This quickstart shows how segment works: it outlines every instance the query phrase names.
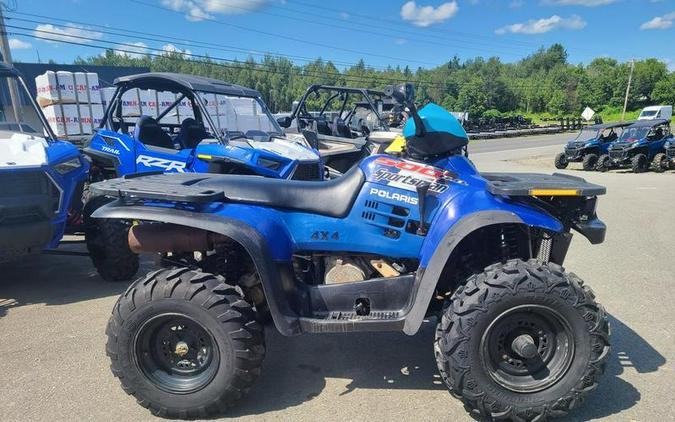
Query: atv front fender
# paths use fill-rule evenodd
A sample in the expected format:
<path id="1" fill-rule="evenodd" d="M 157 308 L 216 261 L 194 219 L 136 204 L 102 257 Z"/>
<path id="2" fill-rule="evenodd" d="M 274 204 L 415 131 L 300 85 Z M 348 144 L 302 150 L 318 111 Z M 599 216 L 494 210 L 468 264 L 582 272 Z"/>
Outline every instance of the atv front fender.
<path id="1" fill-rule="evenodd" d="M 471 201 L 458 201 L 456 197 L 447 207 L 440 212 L 423 246 L 421 253 L 420 265 L 416 276 L 414 301 L 405 321 L 403 331 L 409 335 L 415 334 L 422 323 L 442 272 L 451 254 L 464 238 L 479 228 L 492 225 L 505 224 L 523 224 L 561 233 L 564 229 L 563 224 L 548 214 L 515 204 L 506 203 L 493 197 L 489 196 L 478 198 L 474 195 L 469 197 Z M 492 209 L 479 209 L 480 204 L 485 205 L 494 200 Z M 467 205 L 461 208 L 457 203 L 463 203 Z"/>
<path id="2" fill-rule="evenodd" d="M 280 333 L 287 336 L 297 334 L 299 330 L 297 317 L 289 306 L 278 269 L 266 240 L 256 229 L 242 221 L 235 219 L 213 214 L 161 207 L 139 206 L 127 206 L 115 201 L 96 210 L 91 216 L 95 218 L 126 219 L 152 221 L 191 227 L 223 235 L 239 243 L 250 256 L 261 279 L 267 303 L 276 326 Z"/>

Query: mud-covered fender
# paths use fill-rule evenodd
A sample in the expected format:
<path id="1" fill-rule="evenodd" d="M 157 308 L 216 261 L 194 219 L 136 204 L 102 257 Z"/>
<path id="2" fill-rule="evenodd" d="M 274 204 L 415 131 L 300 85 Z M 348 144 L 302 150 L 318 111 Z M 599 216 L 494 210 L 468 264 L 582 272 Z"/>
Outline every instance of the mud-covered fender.
<path id="1" fill-rule="evenodd" d="M 293 335 L 299 332 L 297 317 L 291 309 L 286 298 L 281 278 L 275 263 L 275 259 L 266 234 L 242 220 L 213 213 L 206 213 L 163 207 L 141 206 L 123 206 L 118 200 L 96 210 L 91 216 L 95 218 L 128 219 L 151 221 L 180 225 L 205 230 L 226 236 L 239 243 L 246 251 L 252 259 L 257 271 L 260 276 L 269 309 L 278 330 L 284 335 Z"/>
<path id="2" fill-rule="evenodd" d="M 484 191 L 480 191 L 465 195 L 459 195 L 451 201 L 439 212 L 423 245 L 420 256 L 420 265 L 415 282 L 415 296 L 410 310 L 406 319 L 403 331 L 407 334 L 411 335 L 417 332 L 423 320 L 441 274 L 447 261 L 454 250 L 464 238 L 479 228 L 492 225 L 514 223 L 541 228 L 557 232 L 561 232 L 564 228 L 561 222 L 544 212 L 516 204 L 506 202 Z"/>

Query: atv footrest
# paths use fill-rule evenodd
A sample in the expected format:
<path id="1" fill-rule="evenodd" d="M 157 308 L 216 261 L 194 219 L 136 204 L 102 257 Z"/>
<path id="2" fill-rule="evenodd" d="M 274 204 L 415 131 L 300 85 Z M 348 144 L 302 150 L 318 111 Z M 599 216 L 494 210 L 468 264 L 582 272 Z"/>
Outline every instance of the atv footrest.
<path id="1" fill-rule="evenodd" d="M 487 190 L 494 195 L 515 196 L 594 196 L 606 194 L 606 188 L 602 186 L 589 183 L 582 178 L 559 173 L 555 173 L 551 175 L 531 173 L 481 173 L 481 176 L 488 181 L 487 186 Z"/>
<path id="2" fill-rule="evenodd" d="M 354 321 L 375 320 L 396 320 L 399 316 L 399 311 L 377 311 L 371 313 L 367 315 L 357 315 L 356 312 L 332 312 L 326 319 L 328 320 L 345 321 L 349 321 L 356 320 Z"/>

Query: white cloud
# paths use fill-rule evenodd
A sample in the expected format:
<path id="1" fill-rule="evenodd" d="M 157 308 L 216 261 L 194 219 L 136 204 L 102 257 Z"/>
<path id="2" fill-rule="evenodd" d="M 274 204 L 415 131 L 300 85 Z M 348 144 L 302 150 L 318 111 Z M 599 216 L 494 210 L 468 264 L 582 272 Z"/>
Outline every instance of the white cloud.
<path id="1" fill-rule="evenodd" d="M 532 19 L 524 23 L 517 23 L 499 28 L 494 32 L 499 35 L 508 33 L 529 34 L 539 34 L 548 32 L 557 29 L 579 30 L 583 28 L 588 24 L 579 15 L 573 15 L 568 18 L 564 18 L 554 14 L 553 16 L 536 20 Z"/>
<path id="2" fill-rule="evenodd" d="M 421 27 L 427 27 L 431 25 L 440 23 L 456 15 L 459 9 L 456 1 L 454 0 L 453 1 L 444 3 L 437 7 L 429 6 L 418 6 L 415 1 L 408 1 L 401 7 L 400 14 L 403 20 L 412 22 L 415 25 Z"/>
<path id="3" fill-rule="evenodd" d="M 663 16 L 658 17 L 654 17 L 654 18 L 644 23 L 640 27 L 640 29 L 644 30 L 659 29 L 664 30 L 672 27 L 675 20 L 675 12 L 671 12 Z"/>
<path id="4" fill-rule="evenodd" d="M 20 40 L 21 39 L 11 38 L 13 39 L 9 39 L 9 45 L 10 49 L 26 49 L 31 48 L 31 44 L 27 42 Z"/>
<path id="5" fill-rule="evenodd" d="M 188 56 L 192 54 L 191 50 L 187 49 L 182 50 L 174 45 L 170 43 L 169 44 L 165 44 L 162 48 L 164 52 L 169 54 L 174 53 L 178 53 L 182 55 L 188 55 Z"/>
<path id="6" fill-rule="evenodd" d="M 55 43 L 59 41 L 75 42 L 80 43 L 89 43 L 95 40 L 103 37 L 103 34 L 85 27 L 70 23 L 63 26 L 58 27 L 51 24 L 38 24 L 34 31 L 34 35 L 41 38 L 44 42 Z M 50 38 L 51 40 L 44 39 L 45 38 Z"/>
<path id="7" fill-rule="evenodd" d="M 124 42 L 122 46 L 119 46 L 120 50 L 113 50 L 115 54 L 121 56 L 125 56 L 131 58 L 141 58 L 148 52 L 148 47 L 145 43 L 141 42 Z"/>
<path id="8" fill-rule="evenodd" d="M 185 12 L 186 19 L 193 21 L 199 21 L 213 18 L 215 14 L 228 15 L 244 14 L 256 11 L 265 5 L 268 0 L 161 0 L 163 5 L 177 11 Z"/>
<path id="9" fill-rule="evenodd" d="M 619 0 L 544 0 L 544 4 L 549 4 L 565 6 L 577 6 L 594 7 L 608 5 L 616 2 Z"/>

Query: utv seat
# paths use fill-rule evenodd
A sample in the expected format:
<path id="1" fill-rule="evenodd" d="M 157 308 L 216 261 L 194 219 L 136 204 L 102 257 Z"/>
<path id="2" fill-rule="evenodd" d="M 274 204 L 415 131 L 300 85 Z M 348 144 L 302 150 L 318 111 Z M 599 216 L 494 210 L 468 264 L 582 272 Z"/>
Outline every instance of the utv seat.
<path id="1" fill-rule="evenodd" d="M 191 149 L 196 147 L 200 142 L 209 136 L 203 125 L 192 118 L 186 118 L 182 123 L 178 134 L 176 140 L 183 148 Z"/>
<path id="2" fill-rule="evenodd" d="M 194 184 L 193 186 L 223 192 L 228 202 L 235 202 L 297 210 L 339 218 L 344 217 L 348 214 L 365 180 L 364 173 L 358 166 L 355 166 L 339 178 L 323 182 L 311 181 L 297 181 L 281 179 L 266 178 L 258 176 L 224 175 L 213 176 Z"/>
<path id="3" fill-rule="evenodd" d="M 174 144 L 170 135 L 164 131 L 155 119 L 146 115 L 142 115 L 138 120 L 135 126 L 134 133 L 134 138 L 145 145 L 169 149 L 174 149 Z"/>
<path id="4" fill-rule="evenodd" d="M 336 117 L 333 122 L 332 128 L 333 132 L 333 136 L 341 137 L 346 138 L 352 138 L 352 132 L 341 117 Z"/>

